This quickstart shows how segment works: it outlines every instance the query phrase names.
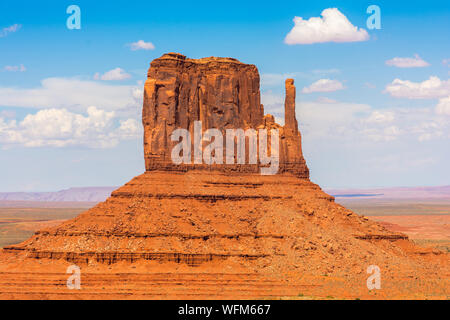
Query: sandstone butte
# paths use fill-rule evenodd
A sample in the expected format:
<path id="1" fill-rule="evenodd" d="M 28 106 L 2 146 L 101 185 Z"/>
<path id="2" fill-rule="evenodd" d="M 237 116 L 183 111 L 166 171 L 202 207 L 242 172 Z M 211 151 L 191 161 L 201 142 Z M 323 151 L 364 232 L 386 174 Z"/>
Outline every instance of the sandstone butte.
<path id="1" fill-rule="evenodd" d="M 449 260 L 447 253 L 416 246 L 406 235 L 389 231 L 380 225 L 341 206 L 309 179 L 309 172 L 302 153 L 301 138 L 295 114 L 295 88 L 293 79 L 286 80 L 285 126 L 277 125 L 271 115 L 265 115 L 260 100 L 260 80 L 257 68 L 230 58 L 216 58 L 190 59 L 178 53 L 170 53 L 152 61 L 145 87 L 143 112 L 145 172 L 112 193 L 110 198 L 77 217 L 58 226 L 37 232 L 32 238 L 20 244 L 4 248 L 0 254 L 0 299 L 192 299 L 305 298 L 381 299 L 426 298 L 449 299 Z M 259 175 L 258 165 L 175 165 L 170 161 L 171 132 L 178 127 L 192 131 L 193 121 L 202 121 L 204 128 L 278 128 L 280 133 L 280 172 L 272 176 Z M 81 290 L 68 290 L 66 268 L 73 264 L 81 267 Z M 369 265 L 377 265 L 381 270 L 381 290 L 368 290 L 366 282 Z"/>

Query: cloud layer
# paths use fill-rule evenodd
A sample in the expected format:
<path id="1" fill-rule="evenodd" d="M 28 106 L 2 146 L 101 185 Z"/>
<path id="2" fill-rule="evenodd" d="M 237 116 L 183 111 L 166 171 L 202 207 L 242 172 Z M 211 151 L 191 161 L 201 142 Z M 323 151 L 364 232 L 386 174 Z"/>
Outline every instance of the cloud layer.
<path id="1" fill-rule="evenodd" d="M 437 139 L 450 139 L 450 98 L 441 99 L 438 107 L 414 108 L 396 108 L 376 109 L 367 104 L 341 102 L 325 98 L 320 98 L 315 101 L 306 101 L 302 99 L 297 102 L 297 118 L 304 137 L 312 144 L 318 141 L 327 141 L 331 143 L 336 140 L 340 144 L 351 143 L 366 144 L 374 142 L 391 142 L 414 143 Z M 269 92 L 262 92 L 262 101 L 267 112 L 273 114 L 278 121 L 284 118 L 284 96 Z M 387 146 L 380 145 L 381 150 Z"/>
<path id="2" fill-rule="evenodd" d="M 441 99 L 436 107 L 436 112 L 437 114 L 446 115 L 450 116 L 450 95 L 449 97 L 443 98 Z"/>
<path id="3" fill-rule="evenodd" d="M 131 75 L 127 73 L 123 69 L 119 68 L 115 68 L 101 75 L 97 72 L 94 76 L 94 80 L 112 81 L 116 81 L 125 80 L 131 78 Z"/>
<path id="4" fill-rule="evenodd" d="M 370 38 L 366 30 L 355 26 L 349 21 L 345 15 L 340 12 L 337 8 L 327 8 L 321 14 L 322 17 L 313 17 L 308 20 L 298 17 L 294 17 L 294 27 L 288 34 L 285 39 L 285 43 L 289 45 L 322 43 L 329 42 L 352 42 L 365 41 Z"/>
<path id="5" fill-rule="evenodd" d="M 406 58 L 396 57 L 390 60 L 386 61 L 386 65 L 391 66 L 402 68 L 409 68 L 426 67 L 430 65 L 429 63 L 423 60 L 420 56 L 416 54 L 413 58 Z"/>
<path id="6" fill-rule="evenodd" d="M 154 50 L 155 48 L 154 44 L 150 42 L 146 42 L 142 40 L 140 40 L 138 41 L 130 44 L 130 46 L 132 51 L 143 50 Z"/>
<path id="7" fill-rule="evenodd" d="M 344 85 L 339 81 L 338 80 L 324 79 L 320 79 L 309 86 L 302 89 L 302 93 L 307 93 L 305 94 L 316 92 L 332 92 L 345 89 Z"/>
<path id="8" fill-rule="evenodd" d="M 304 128 L 304 134 L 310 139 L 333 140 L 338 139 L 343 143 L 347 141 L 354 141 L 360 143 L 368 142 L 411 141 L 418 141 L 422 142 L 435 139 L 450 139 L 450 117 L 438 115 L 432 108 L 392 108 L 385 110 L 377 110 L 368 105 L 363 104 L 341 103 L 299 102 L 298 111 L 300 121 Z"/>
<path id="9" fill-rule="evenodd" d="M 18 123 L 14 120 L 8 121 L 0 117 L 0 143 L 4 146 L 21 145 L 27 147 L 54 147 L 81 146 L 93 148 L 107 148 L 116 146 L 122 140 L 126 140 L 136 138 L 140 135 L 141 129 L 136 120 L 132 119 L 123 120 L 116 124 L 115 117 L 115 112 L 108 112 L 92 106 L 87 109 L 86 115 L 69 112 L 67 109 L 47 109 L 38 111 L 36 114 L 29 114 L 22 121 Z"/>
<path id="10" fill-rule="evenodd" d="M 90 106 L 95 105 L 107 110 L 120 110 L 140 108 L 142 105 L 142 88 L 129 85 L 113 85 L 101 83 L 94 81 L 88 81 L 75 78 L 48 78 L 41 81 L 41 85 L 37 87 L 33 88 L 0 87 L 0 105 L 6 107 L 47 108 L 65 108 L 71 110 L 85 110 Z"/>
<path id="11" fill-rule="evenodd" d="M 450 96 L 450 80 L 442 80 L 435 76 L 431 76 L 429 79 L 422 82 L 413 82 L 408 80 L 404 80 L 396 79 L 391 83 L 386 86 L 385 92 L 390 94 L 391 96 L 399 98 L 416 99 L 430 99 L 439 98 L 447 96 Z"/>

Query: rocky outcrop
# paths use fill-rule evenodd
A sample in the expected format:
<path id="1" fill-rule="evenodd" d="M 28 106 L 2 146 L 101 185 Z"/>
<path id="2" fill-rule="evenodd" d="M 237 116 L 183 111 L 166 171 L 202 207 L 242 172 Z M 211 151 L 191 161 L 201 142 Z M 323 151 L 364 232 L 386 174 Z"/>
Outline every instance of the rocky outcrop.
<path id="1" fill-rule="evenodd" d="M 298 128 L 298 123 L 296 117 L 295 110 L 296 90 L 293 79 L 287 79 L 285 83 L 286 90 L 285 105 L 285 124 L 283 128 L 282 141 L 281 163 L 283 163 L 282 170 L 284 172 L 292 172 L 300 177 L 309 176 L 309 171 L 305 163 L 302 150 L 302 143 L 301 134 Z"/>
<path id="2" fill-rule="evenodd" d="M 30 259 L 63 259 L 79 264 L 91 261 L 106 263 L 146 261 L 175 262 L 196 266 L 209 261 L 225 260 L 234 258 L 246 261 L 266 258 L 275 260 L 281 256 L 303 257 L 305 247 L 309 247 L 313 236 L 320 234 L 336 247 L 332 253 L 327 246 L 309 250 L 309 259 L 322 259 L 321 265 L 332 264 L 337 255 L 344 254 L 346 250 L 358 251 L 362 240 L 385 240 L 389 242 L 404 239 L 404 235 L 390 232 L 373 222 L 367 221 L 348 210 L 334 203 L 334 199 L 308 180 L 289 175 L 267 176 L 256 174 L 225 175 L 220 172 L 204 172 L 194 170 L 186 172 L 175 172 L 153 171 L 142 174 L 112 193 L 111 197 L 78 217 L 59 226 L 37 232 L 35 236 L 18 246 L 10 246 L 5 250 L 25 252 Z M 316 239 L 316 244 L 325 239 Z"/>
<path id="3" fill-rule="evenodd" d="M 295 110 L 296 89 L 294 83 L 294 79 L 287 79 L 285 82 L 286 95 L 285 96 L 285 129 L 296 133 L 298 132 L 298 124 L 296 119 Z"/>
<path id="4" fill-rule="evenodd" d="M 295 115 L 295 88 L 291 79 L 286 82 L 286 126 L 282 127 L 276 124 L 272 116 L 264 114 L 264 108 L 260 101 L 260 78 L 257 68 L 253 65 L 244 64 L 233 58 L 214 58 L 190 59 L 178 53 L 170 53 L 152 61 L 148 74 L 148 78 L 145 84 L 143 114 L 145 162 L 147 171 L 156 170 L 184 171 L 194 169 L 248 172 L 258 172 L 260 165 L 251 165 L 248 160 L 245 165 L 236 163 L 231 165 L 224 160 L 223 165 L 205 166 L 201 164 L 185 165 L 174 165 L 170 155 L 177 142 L 171 141 L 173 131 L 180 128 L 187 129 L 194 137 L 194 121 L 201 121 L 203 132 L 211 128 L 219 129 L 225 135 L 225 129 L 271 129 L 275 128 L 280 130 L 280 156 L 279 173 L 292 173 L 302 178 L 309 178 L 309 172 L 302 154 L 301 139 Z M 246 150 L 248 159 L 248 144 Z"/>

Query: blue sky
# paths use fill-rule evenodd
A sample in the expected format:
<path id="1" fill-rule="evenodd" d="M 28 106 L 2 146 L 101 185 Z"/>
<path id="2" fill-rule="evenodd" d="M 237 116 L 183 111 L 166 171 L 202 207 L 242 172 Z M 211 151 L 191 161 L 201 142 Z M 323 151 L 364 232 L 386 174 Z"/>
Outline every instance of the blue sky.
<path id="1" fill-rule="evenodd" d="M 257 66 L 262 78 L 262 100 L 268 112 L 282 119 L 283 88 L 284 78 L 294 77 L 297 88 L 297 115 L 303 135 L 304 151 L 314 181 L 325 187 L 355 187 L 449 185 L 450 95 L 450 4 L 446 1 L 296 1 L 279 3 L 260 1 L 229 1 L 225 4 L 208 1 L 185 2 L 135 1 L 18 1 L 0 2 L 0 169 L 0 191 L 47 191 L 77 186 L 121 185 L 144 170 L 140 132 L 141 93 L 149 62 L 167 52 L 179 52 L 193 58 L 209 56 L 229 56 Z M 294 27 L 293 17 L 301 17 L 306 21 L 312 17 L 321 18 L 321 12 L 334 7 L 355 27 L 368 33 L 362 41 L 287 44 L 285 38 Z M 77 4 L 81 10 L 81 30 L 70 30 L 66 28 L 67 6 Z M 381 10 L 381 30 L 369 30 L 366 25 L 368 5 L 377 4 Z M 140 40 L 154 44 L 153 50 L 132 50 L 131 44 Z"/>

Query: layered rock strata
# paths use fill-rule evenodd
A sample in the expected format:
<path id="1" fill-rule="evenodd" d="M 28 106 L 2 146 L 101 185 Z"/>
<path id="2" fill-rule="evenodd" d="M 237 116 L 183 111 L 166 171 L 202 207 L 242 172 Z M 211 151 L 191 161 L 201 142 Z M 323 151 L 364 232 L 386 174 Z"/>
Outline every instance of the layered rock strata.
<path id="1" fill-rule="evenodd" d="M 29 257 L 39 259 L 63 259 L 80 264 L 92 261 L 109 264 L 124 261 L 132 263 L 141 260 L 156 260 L 162 262 L 177 262 L 195 266 L 208 262 L 238 258 L 246 260 L 295 256 L 316 251 L 331 261 L 344 254 L 350 247 L 356 251 L 362 240 L 385 240 L 389 242 L 408 239 L 405 235 L 389 232 L 379 225 L 369 221 L 334 203 L 333 198 L 326 194 L 316 185 L 305 179 L 301 180 L 291 175 L 263 176 L 256 174 L 246 174 L 226 176 L 219 172 L 199 172 L 169 173 L 162 171 L 152 171 L 139 176 L 112 193 L 111 197 L 78 217 L 54 228 L 37 232 L 35 236 L 20 245 L 6 248 L 11 251 L 25 251 Z M 310 244 L 316 233 L 322 235 L 326 241 L 333 243 L 334 249 Z"/>
<path id="2" fill-rule="evenodd" d="M 158 170 L 183 171 L 195 169 L 206 170 L 217 170 L 227 172 L 259 172 L 260 163 L 252 165 L 249 160 L 248 138 L 246 142 L 246 164 L 228 164 L 220 165 L 188 164 L 174 164 L 171 157 L 172 151 L 177 143 L 170 138 L 175 129 L 187 129 L 194 137 L 194 123 L 199 120 L 203 132 L 212 128 L 220 130 L 224 137 L 226 129 L 268 129 L 278 129 L 280 137 L 279 168 L 280 173 L 288 172 L 302 178 L 309 178 L 309 172 L 302 154 L 301 139 L 295 115 L 295 88 L 292 78 L 286 82 L 286 123 L 284 127 L 276 124 L 272 116 L 264 114 L 264 108 L 260 100 L 260 78 L 256 66 L 245 64 L 231 58 L 216 58 L 190 59 L 180 54 L 170 53 L 152 61 L 148 74 L 148 78 L 145 84 L 143 115 L 145 164 L 147 171 Z"/>

